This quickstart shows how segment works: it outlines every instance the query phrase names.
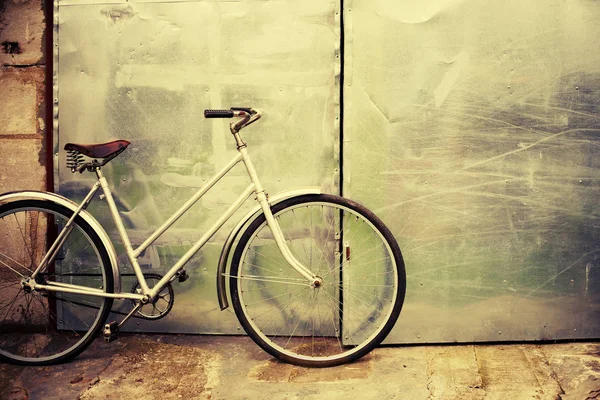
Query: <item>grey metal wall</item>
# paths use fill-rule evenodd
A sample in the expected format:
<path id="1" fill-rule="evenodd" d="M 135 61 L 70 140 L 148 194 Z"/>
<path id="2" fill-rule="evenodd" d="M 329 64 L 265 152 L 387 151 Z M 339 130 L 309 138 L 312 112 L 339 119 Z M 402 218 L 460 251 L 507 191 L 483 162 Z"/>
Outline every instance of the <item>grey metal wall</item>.
<path id="1" fill-rule="evenodd" d="M 408 295 L 402 315 L 387 342 L 435 342 L 599 337 L 600 264 L 598 187 L 599 79 L 600 53 L 595 42 L 600 32 L 600 4 L 589 0 L 486 1 L 482 0 L 344 1 L 344 116 L 342 152 L 339 147 L 340 1 L 333 1 L 66 1 L 58 2 L 57 61 L 57 180 L 60 193 L 76 197 L 91 181 L 66 171 L 61 147 L 68 141 L 100 141 L 127 137 L 135 144 L 108 168 L 134 239 L 137 243 L 188 195 L 234 151 L 222 121 L 208 122 L 201 117 L 202 108 L 249 104 L 266 110 L 266 119 L 248 129 L 248 140 L 270 193 L 300 185 L 322 185 L 327 192 L 338 192 L 337 169 L 343 161 L 343 193 L 370 206 L 389 224 L 404 252 L 408 275 Z M 234 316 L 219 312 L 214 291 L 214 276 L 221 234 L 191 262 L 191 279 L 176 288 L 176 306 L 168 318 L 138 329 L 189 332 L 238 332 Z M 168 267 L 243 185 L 241 174 L 229 179 L 171 234 L 143 256 L 144 269 L 160 272 Z M 94 212 L 105 220 L 102 206 Z"/>
<path id="2" fill-rule="evenodd" d="M 227 108 L 231 106 L 251 106 L 265 110 L 263 119 L 243 132 L 264 186 L 270 194 L 300 186 L 322 186 L 325 191 L 338 193 L 339 71 L 339 4 L 335 1 L 303 1 L 301 8 L 293 1 L 245 2 L 215 1 L 60 1 L 57 5 L 57 73 L 55 84 L 57 98 L 56 179 L 58 192 L 71 197 L 81 197 L 93 178 L 90 174 L 74 175 L 65 166 L 63 147 L 66 142 L 102 142 L 117 138 L 129 139 L 133 144 L 127 151 L 110 163 L 105 172 L 116 193 L 134 245 L 139 244 L 211 176 L 234 156 L 235 146 L 225 120 L 204 120 L 204 108 Z M 175 287 L 175 306 L 168 318 L 148 324 L 128 324 L 129 328 L 181 332 L 239 332 L 233 313 L 221 313 L 218 307 L 215 286 L 216 266 L 222 243 L 228 233 L 227 226 L 190 262 L 188 269 L 191 279 Z M 234 174 L 216 186 L 212 192 L 141 258 L 142 267 L 148 272 L 163 273 L 175 262 L 249 183 L 242 167 L 235 167 Z M 111 222 L 103 204 L 91 211 L 103 221 Z M 121 257 L 123 273 L 132 273 L 125 258 Z M 124 278 L 123 290 L 132 286 L 132 278 Z M 118 241 L 115 230 L 111 235 Z"/>
<path id="3" fill-rule="evenodd" d="M 471 341 L 598 337 L 600 333 L 600 247 L 599 217 L 600 53 L 596 42 L 600 34 L 600 3 L 586 0 L 490 1 L 477 0 L 375 1 L 352 0 L 346 3 L 345 113 L 344 138 L 344 193 L 369 205 L 389 223 L 404 252 L 409 277 L 406 305 L 389 342 Z"/>

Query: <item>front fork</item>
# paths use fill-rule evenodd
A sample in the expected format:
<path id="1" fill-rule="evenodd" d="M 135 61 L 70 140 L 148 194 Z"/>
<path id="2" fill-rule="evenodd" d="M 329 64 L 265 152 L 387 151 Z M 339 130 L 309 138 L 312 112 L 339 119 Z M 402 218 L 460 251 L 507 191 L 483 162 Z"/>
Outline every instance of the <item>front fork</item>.
<path id="1" fill-rule="evenodd" d="M 279 225 L 273 215 L 265 192 L 259 180 L 255 169 L 251 161 L 247 151 L 246 145 L 242 140 L 236 130 L 234 125 L 231 125 L 231 131 L 235 138 L 236 142 L 249 176 L 255 188 L 257 199 L 264 214 L 268 225 L 273 235 L 279 249 L 285 260 L 302 276 L 307 279 L 312 286 L 320 286 L 321 282 L 320 278 L 315 275 L 300 262 L 296 259 L 287 246 L 284 236 Z"/>
<path id="2" fill-rule="evenodd" d="M 280 251 L 285 260 L 301 275 L 309 282 L 311 286 L 316 287 L 321 286 L 322 282 L 321 278 L 315 275 L 299 261 L 296 258 L 289 249 L 282 231 L 277 221 L 271 211 L 266 195 L 263 191 L 257 194 L 257 199 L 260 204 L 269 227 Z"/>

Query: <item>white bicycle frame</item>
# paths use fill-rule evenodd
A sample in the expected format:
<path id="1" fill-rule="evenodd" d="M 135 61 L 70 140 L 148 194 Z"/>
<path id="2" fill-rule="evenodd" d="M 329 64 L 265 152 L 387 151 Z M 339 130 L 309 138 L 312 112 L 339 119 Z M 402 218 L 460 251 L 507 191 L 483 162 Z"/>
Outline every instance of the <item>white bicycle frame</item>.
<path id="1" fill-rule="evenodd" d="M 97 181 L 62 230 L 35 271 L 24 284 L 32 289 L 90 295 L 100 297 L 136 300 L 140 302 L 130 315 L 140 306 L 154 299 L 185 265 L 210 239 L 250 196 L 254 193 L 280 251 L 287 262 L 302 276 L 307 279 L 307 286 L 320 285 L 320 278 L 316 276 L 296 259 L 288 248 L 281 230 L 271 211 L 267 196 L 249 156 L 246 145 L 239 136 L 239 128 L 231 124 L 231 130 L 237 144 L 238 154 L 220 171 L 201 188 L 136 249 L 133 248 L 117 208 L 109 186 L 100 168 L 96 168 Z M 141 289 L 141 293 L 107 293 L 99 289 L 57 282 L 35 283 L 35 277 L 48 266 L 49 262 L 53 259 L 71 231 L 74 220 L 89 204 L 99 189 L 103 191 L 112 218 L 114 222 Z M 243 162 L 251 182 L 243 192 L 215 223 L 207 231 L 176 263 L 153 288 L 149 288 L 137 259 L 143 252 L 163 234 L 239 162 Z M 244 113 L 236 112 L 235 117 L 244 117 Z"/>

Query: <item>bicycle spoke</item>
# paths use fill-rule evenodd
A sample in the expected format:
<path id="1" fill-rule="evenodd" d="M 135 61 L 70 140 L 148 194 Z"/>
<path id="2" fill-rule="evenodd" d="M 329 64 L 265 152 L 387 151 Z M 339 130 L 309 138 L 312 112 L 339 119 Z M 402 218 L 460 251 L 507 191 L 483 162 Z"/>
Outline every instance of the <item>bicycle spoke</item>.
<path id="1" fill-rule="evenodd" d="M 383 244 L 381 244 L 375 248 L 368 251 L 359 255 L 360 256 L 350 259 L 352 260 L 351 263 L 350 268 L 353 268 L 354 262 L 362 257 L 366 254 L 371 252 L 383 246 Z M 328 275 L 330 275 L 334 272 L 339 272 L 343 266 L 344 265 L 341 265 L 331 270 Z M 386 259 L 388 258 L 384 258 L 382 259 Z M 362 264 L 358 264 L 359 266 Z"/>
<path id="2" fill-rule="evenodd" d="M 23 229 L 15 213 L 13 215 L 17 224 L 22 237 L 23 241 L 24 248 L 23 249 L 25 253 L 29 256 L 30 263 L 31 267 L 35 265 L 31 251 L 28 247 L 27 238 L 27 216 L 25 213 L 25 222 L 24 220 L 25 228 L 25 232 L 23 232 Z"/>
<path id="3" fill-rule="evenodd" d="M 254 263 L 251 263 L 247 261 L 246 261 L 243 263 L 247 266 L 249 266 L 259 271 L 265 271 L 272 274 L 276 274 L 277 272 L 273 270 L 267 268 Z M 290 268 L 291 269 L 288 264 L 288 266 L 285 266 L 286 269 Z"/>
<path id="4" fill-rule="evenodd" d="M 9 269 L 16 274 L 18 274 L 21 278 L 25 278 L 26 277 L 14 269 L 4 262 L 0 260 L 0 264 L 4 265 L 5 267 Z"/>
<path id="5" fill-rule="evenodd" d="M 295 316 L 295 312 L 299 305 L 300 306 L 302 304 L 299 300 L 290 311 L 288 314 L 292 316 Z M 275 338 L 276 337 L 283 336 L 279 334 L 283 329 L 287 327 L 287 325 L 286 324 L 282 324 L 282 325 L 280 328 L 273 337 Z M 300 323 L 301 319 L 297 317 L 296 318 L 298 319 L 298 323 L 296 324 Z M 301 296 L 297 296 L 296 299 L 297 300 L 301 298 Z"/>
<path id="6" fill-rule="evenodd" d="M 344 319 L 348 320 L 352 322 L 352 319 L 347 316 L 348 312 L 347 311 L 349 310 L 343 310 L 340 305 L 338 305 L 339 302 L 334 298 L 326 292 L 325 291 L 325 295 L 329 298 L 331 303 L 333 307 L 336 307 L 339 311 L 344 313 Z M 357 329 L 362 333 L 364 338 L 367 338 L 369 335 L 364 332 L 361 328 L 359 324 L 356 328 Z M 369 321 L 367 320 L 364 322 L 371 324 L 373 324 Z M 358 325 L 356 324 L 351 324 L 354 325 Z"/>
<path id="7" fill-rule="evenodd" d="M 271 283 L 280 283 L 290 285 L 296 285 L 310 287 L 310 283 L 307 283 L 306 279 L 302 280 L 294 281 L 287 280 L 283 276 L 282 278 L 276 277 L 262 276 L 258 276 L 242 275 L 238 279 L 249 281 L 257 281 Z"/>
<path id="8" fill-rule="evenodd" d="M 300 317 L 294 328 L 290 334 L 288 339 L 286 343 L 283 347 L 286 348 L 289 344 L 294 335 L 294 334 L 302 321 L 302 318 Z M 311 310 L 314 309 L 314 301 L 312 304 Z M 304 315 L 307 313 L 305 312 L 303 315 Z"/>
<path id="9" fill-rule="evenodd" d="M 297 297 L 293 297 L 289 300 L 279 307 L 274 310 L 278 311 L 283 311 L 287 306 L 289 304 L 293 301 L 300 297 L 301 296 L 295 296 Z M 272 310 L 268 310 L 260 314 L 256 315 L 253 316 L 254 319 L 257 319 L 269 312 Z M 295 294 L 301 292 L 302 292 L 306 289 L 300 289 L 296 291 L 287 294 Z M 247 306 L 247 304 L 244 305 Z"/>
<path id="10" fill-rule="evenodd" d="M 15 264 L 23 269 L 29 271 L 27 272 L 33 273 L 33 271 L 11 257 L 4 253 L 0 253 L 0 257 L 1 256 Z M 0 263 L 1 263 L 9 268 L 11 267 L 3 261 L 1 260 L 0 259 Z M 17 271 L 12 270 L 15 272 Z"/>
<path id="11" fill-rule="evenodd" d="M 271 258 L 266 256 L 262 253 L 258 252 L 259 251 L 254 250 L 254 253 L 261 257 L 263 257 L 267 260 L 282 268 L 288 268 L 289 266 L 289 264 L 285 263 L 281 263 L 276 261 Z"/>
<path id="12" fill-rule="evenodd" d="M 17 300 L 25 297 L 25 294 L 22 290 L 18 292 L 10 303 L 10 304 L 5 307 L 8 307 L 6 312 L 2 320 L 2 325 L 5 323 L 10 313 L 13 308 L 13 306 Z"/>

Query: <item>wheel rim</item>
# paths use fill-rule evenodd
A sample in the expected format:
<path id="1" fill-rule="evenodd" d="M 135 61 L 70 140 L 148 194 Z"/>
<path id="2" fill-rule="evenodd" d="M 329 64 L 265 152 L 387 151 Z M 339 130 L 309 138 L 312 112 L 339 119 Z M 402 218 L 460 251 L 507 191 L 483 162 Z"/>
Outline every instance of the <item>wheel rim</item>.
<path id="1" fill-rule="evenodd" d="M 292 253 L 319 277 L 317 284 L 310 284 L 287 265 L 279 252 L 265 221 L 254 232 L 243 250 L 237 273 L 236 285 L 242 317 L 259 338 L 258 343 L 272 354 L 294 361 L 317 364 L 360 357 L 383 339 L 391 327 L 388 323 L 397 310 L 398 284 L 399 279 L 396 259 L 390 246 L 374 224 L 356 211 L 345 206 L 326 202 L 311 202 L 284 208 L 275 215 Z"/>
<path id="2" fill-rule="evenodd" d="M 33 207 L 24 207 L 0 213 L 0 322 L 0 355 L 19 363 L 43 364 L 65 358 L 82 348 L 91 338 L 106 311 L 107 302 L 104 298 L 58 292 L 27 292 L 21 285 L 21 280 L 33 271 L 43 257 L 48 245 L 68 219 L 60 213 L 52 210 Z M 47 271 L 39 275 L 37 279 L 40 284 L 51 281 L 85 286 L 104 290 L 107 286 L 103 259 L 98 248 L 88 233 L 76 223 L 57 255 L 56 260 Z"/>

